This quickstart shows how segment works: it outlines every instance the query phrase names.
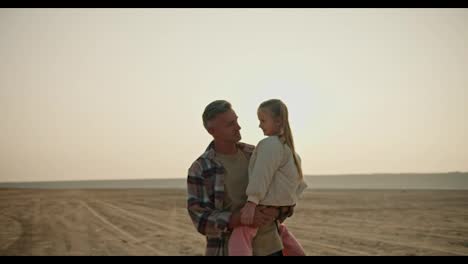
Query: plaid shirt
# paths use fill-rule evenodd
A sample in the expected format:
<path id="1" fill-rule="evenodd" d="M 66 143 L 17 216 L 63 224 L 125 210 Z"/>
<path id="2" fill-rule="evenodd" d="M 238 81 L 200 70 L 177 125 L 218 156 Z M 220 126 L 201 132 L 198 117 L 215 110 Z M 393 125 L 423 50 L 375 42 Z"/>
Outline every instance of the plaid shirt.
<path id="1" fill-rule="evenodd" d="M 214 140 L 209 145 L 206 150 L 191 166 L 188 171 L 187 186 L 188 196 L 187 209 L 192 221 L 198 232 L 206 236 L 207 242 L 206 255 L 216 255 L 220 256 L 229 255 L 226 251 L 226 246 L 231 231 L 228 228 L 231 212 L 223 209 L 224 195 L 224 183 L 225 169 L 222 164 L 215 160 Z M 246 154 L 247 159 L 249 160 L 255 147 L 244 143 L 237 143 L 238 148 Z"/>

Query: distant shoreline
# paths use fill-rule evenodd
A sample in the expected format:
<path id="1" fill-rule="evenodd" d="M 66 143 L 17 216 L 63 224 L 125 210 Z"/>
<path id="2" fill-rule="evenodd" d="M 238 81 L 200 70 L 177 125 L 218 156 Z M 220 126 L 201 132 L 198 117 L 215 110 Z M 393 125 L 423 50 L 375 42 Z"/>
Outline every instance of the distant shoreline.
<path id="1" fill-rule="evenodd" d="M 415 189 L 420 190 L 468 190 L 468 172 L 451 172 L 449 173 L 387 173 L 365 174 L 319 175 L 306 175 L 305 179 L 311 189 L 338 190 L 336 189 L 383 190 L 411 190 Z M 57 181 L 17 182 L 6 182 L 0 183 L 0 188 L 43 189 L 155 189 L 169 189 L 173 188 L 178 189 L 186 189 L 186 178 L 177 178 L 169 179 L 165 179 L 139 179 L 99 180 Z"/>
<path id="2" fill-rule="evenodd" d="M 468 175 L 468 171 L 464 172 L 460 171 L 455 171 L 451 172 L 412 172 L 390 173 L 358 173 L 336 174 L 307 174 L 303 176 L 308 177 L 324 177 L 347 176 L 370 176 L 372 175 L 378 176 L 403 175 L 413 175 L 417 176 L 432 175 L 436 175 L 459 174 L 464 174 Z M 40 181 L 14 181 L 0 182 L 0 184 L 15 183 L 41 183 L 45 182 L 49 183 L 56 182 L 79 182 L 102 181 L 129 181 L 160 180 L 178 180 L 187 179 L 184 177 L 179 177 L 177 178 L 141 178 L 129 179 L 131 178 L 125 179 L 92 179 L 74 180 L 52 181 L 48 180 Z"/>

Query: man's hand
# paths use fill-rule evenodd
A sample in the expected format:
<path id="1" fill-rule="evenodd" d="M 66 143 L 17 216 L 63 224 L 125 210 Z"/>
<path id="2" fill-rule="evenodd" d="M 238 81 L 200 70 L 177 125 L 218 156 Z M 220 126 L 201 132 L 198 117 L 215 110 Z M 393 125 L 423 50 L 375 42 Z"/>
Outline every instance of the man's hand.
<path id="1" fill-rule="evenodd" d="M 279 213 L 278 209 L 260 205 L 255 207 L 255 211 L 252 225 L 249 226 L 257 228 L 273 223 L 276 220 L 279 214 Z M 235 228 L 242 225 L 241 220 L 241 215 L 240 211 L 236 211 L 231 214 L 231 217 L 228 226 L 231 229 Z"/>
<path id="2" fill-rule="evenodd" d="M 248 201 L 241 210 L 241 223 L 245 225 L 252 225 L 253 223 L 255 211 L 257 205 L 255 203 Z"/>
<path id="3" fill-rule="evenodd" d="M 228 224 L 228 228 L 233 229 L 241 225 L 241 215 L 239 211 L 237 211 L 232 213 Z"/>
<path id="4" fill-rule="evenodd" d="M 274 222 L 278 216 L 278 210 L 275 208 L 270 208 L 265 206 L 261 206 L 261 205 L 256 207 L 253 224 L 254 227 L 261 227 L 270 224 Z"/>
<path id="5" fill-rule="evenodd" d="M 291 217 L 293 215 L 294 211 L 294 209 L 296 205 L 295 204 L 291 206 L 288 215 L 287 213 L 287 217 Z"/>

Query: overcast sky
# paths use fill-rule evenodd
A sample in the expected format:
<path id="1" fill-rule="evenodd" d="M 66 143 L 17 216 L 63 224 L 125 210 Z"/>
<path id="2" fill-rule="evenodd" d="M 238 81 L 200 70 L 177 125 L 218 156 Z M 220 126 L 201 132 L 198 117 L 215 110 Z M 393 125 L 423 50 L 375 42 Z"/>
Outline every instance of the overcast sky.
<path id="1" fill-rule="evenodd" d="M 13 181 L 155 178 L 184 178 L 192 162 L 205 150 L 212 137 L 202 127 L 201 115 L 205 106 L 213 100 L 224 99 L 230 101 L 239 117 L 243 142 L 255 144 L 264 137 L 258 126 L 256 109 L 263 100 L 281 98 L 289 107 L 290 119 L 297 150 L 303 161 L 303 170 L 307 174 L 468 171 L 468 9 L 1 9 L 0 18 L 0 182 Z"/>

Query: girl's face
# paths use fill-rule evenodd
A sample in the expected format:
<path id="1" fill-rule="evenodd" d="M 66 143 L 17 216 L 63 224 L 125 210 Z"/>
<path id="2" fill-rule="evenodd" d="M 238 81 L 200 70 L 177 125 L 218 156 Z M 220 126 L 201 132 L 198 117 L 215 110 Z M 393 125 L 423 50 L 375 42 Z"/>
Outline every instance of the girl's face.
<path id="1" fill-rule="evenodd" d="M 258 109 L 257 113 L 259 121 L 259 126 L 263 131 L 264 135 L 268 136 L 279 135 L 281 130 L 281 124 L 278 118 L 273 118 L 272 114 L 266 109 Z"/>

